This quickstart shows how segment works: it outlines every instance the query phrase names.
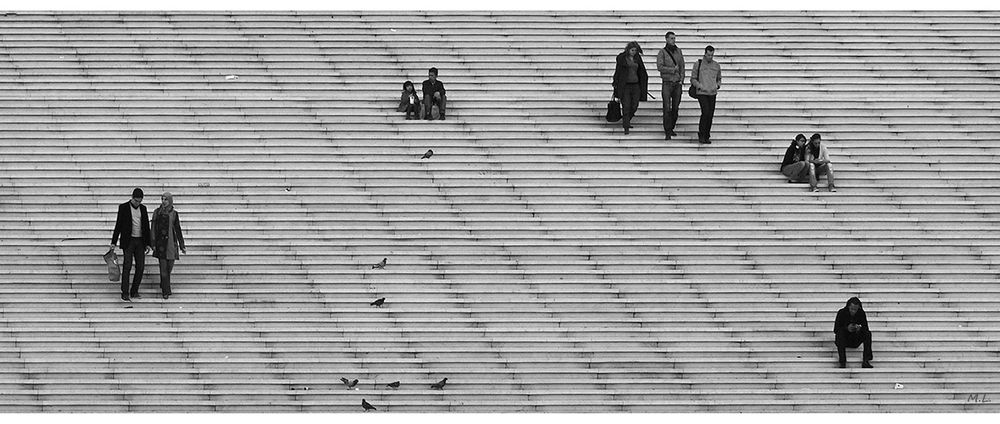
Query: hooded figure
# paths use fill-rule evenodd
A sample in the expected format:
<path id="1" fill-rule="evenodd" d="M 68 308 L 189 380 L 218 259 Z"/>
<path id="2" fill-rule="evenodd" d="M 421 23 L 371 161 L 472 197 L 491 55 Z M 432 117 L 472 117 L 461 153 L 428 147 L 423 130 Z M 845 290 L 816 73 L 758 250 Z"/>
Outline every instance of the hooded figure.
<path id="1" fill-rule="evenodd" d="M 862 368 L 873 368 L 869 361 L 873 358 L 872 351 L 872 337 L 861 301 L 856 297 L 852 297 L 847 302 L 844 308 L 840 309 L 837 314 L 834 327 L 835 341 L 838 351 L 840 368 L 846 368 L 846 348 L 856 348 L 863 344 L 864 350 Z"/>

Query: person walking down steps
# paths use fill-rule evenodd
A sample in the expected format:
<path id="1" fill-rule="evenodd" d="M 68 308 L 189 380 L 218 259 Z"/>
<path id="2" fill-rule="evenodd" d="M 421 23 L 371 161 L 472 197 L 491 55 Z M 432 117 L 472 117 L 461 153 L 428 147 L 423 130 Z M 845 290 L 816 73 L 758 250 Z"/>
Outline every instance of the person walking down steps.
<path id="1" fill-rule="evenodd" d="M 115 248 L 120 236 L 121 247 L 124 257 L 121 276 L 121 300 L 130 301 L 134 298 L 141 298 L 139 290 L 143 275 L 145 263 L 145 255 L 150 252 L 150 228 L 147 209 L 142 203 L 144 192 L 139 188 L 135 188 L 132 193 L 132 198 L 128 201 L 119 205 L 111 242 L 111 248 Z M 130 288 L 129 281 L 129 275 L 134 261 L 136 267 L 133 281 Z"/>
<path id="2" fill-rule="evenodd" d="M 179 251 L 186 254 L 186 249 L 181 227 L 179 216 L 173 205 L 173 195 L 168 192 L 161 194 L 161 206 L 154 210 L 152 222 L 153 246 L 153 256 L 157 258 L 159 263 L 159 273 L 162 298 L 166 300 L 172 294 L 170 285 L 171 279 L 171 273 L 175 263 L 179 258 Z"/>
<path id="3" fill-rule="evenodd" d="M 644 101 L 648 95 L 648 75 L 641 57 L 642 50 L 638 42 L 632 41 L 626 45 L 625 50 L 616 57 L 616 67 L 612 83 L 615 95 L 620 101 L 622 106 L 623 124 L 624 133 L 627 135 L 632 127 L 631 121 L 637 110 L 639 102 Z"/>

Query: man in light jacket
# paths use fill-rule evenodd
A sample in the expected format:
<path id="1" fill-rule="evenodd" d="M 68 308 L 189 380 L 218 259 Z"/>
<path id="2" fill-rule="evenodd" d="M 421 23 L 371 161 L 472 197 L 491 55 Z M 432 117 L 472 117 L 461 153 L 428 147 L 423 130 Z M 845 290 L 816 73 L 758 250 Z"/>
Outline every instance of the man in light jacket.
<path id="1" fill-rule="evenodd" d="M 818 176 L 827 175 L 828 185 L 828 189 L 832 192 L 836 192 L 835 177 L 830 157 L 825 145 L 822 144 L 821 135 L 816 133 L 811 136 L 806 150 L 807 156 L 807 160 L 810 165 L 810 169 L 809 179 L 812 192 L 818 192 Z"/>
<path id="2" fill-rule="evenodd" d="M 718 62 L 714 61 L 714 47 L 710 45 L 705 48 L 704 57 L 698 60 L 694 66 L 691 78 L 691 84 L 697 88 L 696 93 L 701 110 L 698 138 L 700 144 L 711 144 L 711 128 L 715 110 L 717 93 L 721 87 L 721 68 Z"/>
<path id="3" fill-rule="evenodd" d="M 679 105 L 682 97 L 682 87 L 685 76 L 685 66 L 683 54 L 680 48 L 676 46 L 676 36 L 674 32 L 667 32 L 665 36 L 666 42 L 665 47 L 659 50 L 657 57 L 657 68 L 660 73 L 662 84 L 661 89 L 663 109 L 663 125 L 666 141 L 676 134 L 674 130 L 678 116 Z"/>

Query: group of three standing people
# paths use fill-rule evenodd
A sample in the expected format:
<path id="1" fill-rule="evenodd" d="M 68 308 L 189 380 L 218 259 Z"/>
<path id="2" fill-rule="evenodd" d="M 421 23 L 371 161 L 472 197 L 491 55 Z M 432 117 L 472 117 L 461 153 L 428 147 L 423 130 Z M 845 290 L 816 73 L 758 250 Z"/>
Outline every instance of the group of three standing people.
<path id="1" fill-rule="evenodd" d="M 613 78 L 614 96 L 621 101 L 624 133 L 628 134 L 631 127 L 631 121 L 637 110 L 639 102 L 645 101 L 648 95 L 648 75 L 642 60 L 642 49 L 637 41 L 629 42 L 624 51 L 617 56 L 615 72 Z M 668 31 L 665 35 L 666 44 L 657 54 L 657 67 L 662 81 L 663 125 L 666 141 L 677 135 L 674 130 L 678 116 L 678 110 L 682 96 L 682 88 L 686 73 L 683 54 L 680 48 L 676 46 L 676 34 Z M 698 60 L 692 69 L 691 81 L 701 108 L 698 136 L 699 143 L 710 144 L 712 122 L 714 115 L 717 94 L 721 85 L 721 67 L 714 59 L 714 47 L 709 45 L 705 49 L 703 58 Z"/>
<path id="2" fill-rule="evenodd" d="M 170 277 L 175 261 L 179 259 L 178 251 L 186 253 L 179 217 L 173 206 L 173 196 L 169 192 L 161 194 L 161 206 L 154 210 L 152 221 L 149 220 L 146 206 L 142 204 L 144 193 L 140 188 L 135 188 L 132 193 L 132 198 L 119 206 L 111 243 L 112 250 L 119 241 L 124 255 L 121 277 L 121 299 L 125 301 L 141 297 L 139 290 L 143 275 L 146 254 L 151 252 L 159 261 L 160 286 L 163 299 L 168 299 L 171 294 Z M 136 268 L 131 286 L 129 284 L 129 275 L 134 261 Z"/>

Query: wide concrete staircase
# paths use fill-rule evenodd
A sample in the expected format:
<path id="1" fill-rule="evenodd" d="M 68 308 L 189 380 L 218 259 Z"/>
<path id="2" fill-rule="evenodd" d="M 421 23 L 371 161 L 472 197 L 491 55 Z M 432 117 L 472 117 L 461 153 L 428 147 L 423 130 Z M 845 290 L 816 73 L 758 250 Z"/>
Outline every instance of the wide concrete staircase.
<path id="1" fill-rule="evenodd" d="M 0 411 L 357 411 L 363 397 L 382 411 L 710 411 L 1000 411 L 1000 165 L 1000 36 L 997 12 L 800 12 L 21 13 L 0 15 Z M 642 103 L 631 136 L 603 120 L 615 55 L 633 38 L 644 44 L 649 69 L 666 30 L 674 30 L 691 66 L 706 44 L 714 45 L 725 74 L 710 147 L 696 145 L 697 102 L 684 96 L 676 139 L 663 141 L 658 100 Z M 126 305 L 102 263 L 116 211 L 135 186 L 144 187 L 151 210 L 164 190 L 175 194 L 189 250 L 175 268 L 172 299 L 159 300 L 156 260 L 149 256 L 142 299 Z M 834 158 L 840 192 L 809 193 L 806 185 L 788 184 L 776 170 L 785 148 L 795 133 L 822 133 Z M 860 350 L 849 351 L 849 369 L 837 369 L 831 321 L 850 296 L 861 296 L 875 336 L 875 369 L 860 369 Z M 447 122 L 409 122 L 394 111 L 402 80 L 421 82 L 429 66 L 439 67 L 450 97 Z M 339 378 L 359 379 L 358 391 L 345 389 Z M 654 73 L 649 89 L 659 99 L 659 80 Z M 377 297 L 388 298 L 383 308 L 368 306 Z M 428 385 L 447 376 L 444 391 Z M 371 269 L 384 256 L 388 267 Z"/>

